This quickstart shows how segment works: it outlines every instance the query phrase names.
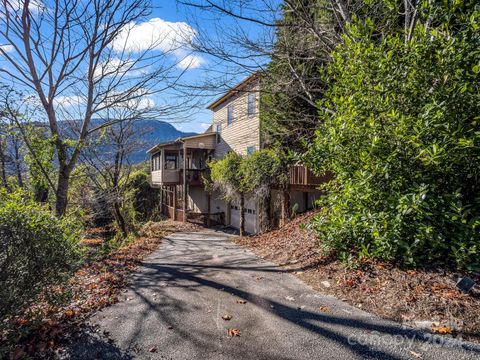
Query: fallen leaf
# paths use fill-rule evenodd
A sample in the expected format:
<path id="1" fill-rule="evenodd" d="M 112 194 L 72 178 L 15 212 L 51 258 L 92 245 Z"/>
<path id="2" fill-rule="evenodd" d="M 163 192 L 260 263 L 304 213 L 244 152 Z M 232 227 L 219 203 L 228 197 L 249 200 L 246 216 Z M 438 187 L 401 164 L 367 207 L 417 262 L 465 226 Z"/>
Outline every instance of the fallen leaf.
<path id="1" fill-rule="evenodd" d="M 451 334 L 453 333 L 453 329 L 451 327 L 445 326 L 435 326 L 433 323 L 432 326 L 432 332 L 437 333 L 442 335 Z"/>
<path id="2" fill-rule="evenodd" d="M 329 281 L 322 281 L 321 283 L 324 287 L 329 288 L 331 287 L 331 285 Z"/>
<path id="3" fill-rule="evenodd" d="M 229 337 L 233 337 L 240 336 L 241 335 L 241 331 L 240 329 L 230 328 L 228 330 L 228 335 Z"/>
<path id="4" fill-rule="evenodd" d="M 155 347 L 151 347 L 148 351 L 152 353 L 153 353 L 157 352 L 157 348 L 154 346 Z"/>
<path id="5" fill-rule="evenodd" d="M 228 321 L 232 319 L 232 316 L 228 314 L 224 314 L 222 317 L 223 320 Z"/>
<path id="6" fill-rule="evenodd" d="M 321 312 L 329 312 L 329 309 L 325 306 L 320 306 L 319 309 Z"/>
<path id="7" fill-rule="evenodd" d="M 285 299 L 289 301 L 295 301 L 295 299 L 294 298 L 290 296 L 286 296 Z"/>
<path id="8" fill-rule="evenodd" d="M 237 300 L 235 301 L 239 304 L 245 304 L 248 302 L 245 300 Z"/>
<path id="9" fill-rule="evenodd" d="M 66 317 L 73 317 L 75 315 L 75 311 L 71 309 L 69 309 L 64 312 L 66 313 L 64 313 Z"/>
<path id="10" fill-rule="evenodd" d="M 256 278 L 257 282 L 258 281 L 263 279 L 263 277 L 259 276 L 257 277 Z"/>
<path id="11" fill-rule="evenodd" d="M 421 359 L 421 357 L 422 359 L 421 354 L 415 352 L 410 350 L 410 353 L 414 356 Z"/>

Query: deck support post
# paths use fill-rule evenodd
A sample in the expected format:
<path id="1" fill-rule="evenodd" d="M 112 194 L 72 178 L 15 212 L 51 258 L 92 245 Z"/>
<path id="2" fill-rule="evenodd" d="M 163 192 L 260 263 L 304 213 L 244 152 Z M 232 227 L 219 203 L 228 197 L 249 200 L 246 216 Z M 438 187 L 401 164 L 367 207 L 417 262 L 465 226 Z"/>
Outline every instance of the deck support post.
<path id="1" fill-rule="evenodd" d="M 176 219 L 176 201 L 177 203 L 176 197 L 177 187 L 175 186 L 173 186 L 173 221 L 177 220 Z"/>
<path id="2" fill-rule="evenodd" d="M 187 213 L 186 215 L 187 209 L 187 205 L 186 207 L 187 201 L 187 183 L 186 179 L 187 163 L 187 150 L 185 142 L 183 145 L 183 205 L 183 222 L 186 222 L 187 218 Z"/>

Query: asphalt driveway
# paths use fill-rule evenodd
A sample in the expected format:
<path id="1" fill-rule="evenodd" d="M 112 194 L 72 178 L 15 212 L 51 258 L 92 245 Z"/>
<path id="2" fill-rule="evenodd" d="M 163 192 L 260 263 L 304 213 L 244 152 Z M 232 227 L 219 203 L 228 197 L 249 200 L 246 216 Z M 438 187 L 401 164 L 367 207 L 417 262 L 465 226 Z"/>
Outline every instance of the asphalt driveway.
<path id="1" fill-rule="evenodd" d="M 480 347 L 443 337 L 424 334 L 404 328 L 398 324 L 380 319 L 329 296 L 316 292 L 295 277 L 276 266 L 259 258 L 249 251 L 233 243 L 227 234 L 210 230 L 196 232 L 171 234 L 158 249 L 149 256 L 131 279 L 131 285 L 122 295 L 122 300 L 96 314 L 90 321 L 99 328 L 97 332 L 86 333 L 70 350 L 68 358 L 80 359 L 276 359 L 480 359 Z M 240 336 L 228 337 L 228 329 L 240 329 Z"/>

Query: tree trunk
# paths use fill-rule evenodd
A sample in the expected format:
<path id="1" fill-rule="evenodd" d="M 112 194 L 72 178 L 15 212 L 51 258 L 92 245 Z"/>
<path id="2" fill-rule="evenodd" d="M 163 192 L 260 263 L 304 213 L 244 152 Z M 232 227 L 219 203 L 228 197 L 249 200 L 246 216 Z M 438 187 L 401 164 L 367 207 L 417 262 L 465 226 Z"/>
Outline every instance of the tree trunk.
<path id="1" fill-rule="evenodd" d="M 5 155 L 4 144 L 2 139 L 0 139 L 0 171 L 2 182 L 7 191 L 10 191 L 8 184 L 6 173 L 6 162 Z"/>
<path id="2" fill-rule="evenodd" d="M 289 194 L 287 189 L 286 188 L 282 190 L 281 213 L 280 226 L 284 226 L 289 218 L 290 218 L 290 199 Z"/>
<path id="3" fill-rule="evenodd" d="M 261 199 L 259 203 L 260 210 L 259 219 L 260 225 L 259 223 L 260 231 L 261 233 L 265 232 L 269 230 L 271 226 L 270 219 L 270 213 L 271 195 L 271 191 L 269 188 L 268 194 L 266 197 Z"/>
<path id="4" fill-rule="evenodd" d="M 210 220 L 211 212 L 211 196 L 210 192 L 207 192 L 207 213 L 206 226 L 209 227 L 211 226 L 211 218 Z"/>
<path id="5" fill-rule="evenodd" d="M 244 194 L 241 194 L 240 199 L 240 225 L 239 223 L 240 236 L 243 236 L 245 233 L 245 201 Z"/>
<path id="6" fill-rule="evenodd" d="M 55 211 L 56 215 L 60 217 L 65 215 L 67 207 L 68 202 L 68 198 L 69 182 L 70 172 L 65 165 L 60 167 L 57 186 L 56 195 Z"/>
<path id="7" fill-rule="evenodd" d="M 15 146 L 15 165 L 17 174 L 18 184 L 20 188 L 23 188 L 24 186 L 21 170 L 21 162 L 19 150 L 18 145 L 17 143 Z"/>
<path id="8" fill-rule="evenodd" d="M 113 211 L 115 219 L 124 238 L 128 235 L 128 228 L 124 217 L 121 211 L 120 205 L 118 201 L 114 201 Z"/>

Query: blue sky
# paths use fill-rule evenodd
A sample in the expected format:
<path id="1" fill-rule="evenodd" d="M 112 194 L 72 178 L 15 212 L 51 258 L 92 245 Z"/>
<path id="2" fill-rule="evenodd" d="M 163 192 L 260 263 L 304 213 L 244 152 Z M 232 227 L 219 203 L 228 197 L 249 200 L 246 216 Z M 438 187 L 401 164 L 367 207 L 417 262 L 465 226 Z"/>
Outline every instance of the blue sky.
<path id="1" fill-rule="evenodd" d="M 176 0 L 153 0 L 154 9 L 147 18 L 128 23 L 104 50 L 94 70 L 95 87 L 93 97 L 94 117 L 111 119 L 114 110 L 146 112 L 152 109 L 161 114 L 159 119 L 167 121 L 182 131 L 202 132 L 210 125 L 212 116 L 205 106 L 254 71 L 268 62 L 268 58 L 245 45 L 245 39 L 254 44 L 272 44 L 273 27 L 265 27 L 250 21 L 240 20 L 217 11 L 205 10 L 178 4 Z M 39 24 L 31 39 L 41 38 L 40 47 L 31 45 L 36 73 L 41 75 L 41 87 L 45 95 L 50 92 L 49 71 L 53 69 L 52 81 L 56 90 L 51 99 L 58 119 L 75 120 L 84 117 L 88 85 L 87 77 L 88 63 L 83 56 L 71 56 L 89 48 L 88 37 L 82 35 L 83 27 L 78 22 L 72 24 L 61 16 L 53 23 L 56 8 L 54 0 L 31 0 L 29 8 L 34 23 Z M 27 48 L 21 44 L 22 32 L 12 32 L 11 20 L 16 23 L 17 29 L 23 29 L 20 16 L 23 0 L 11 0 L 0 6 L 0 72 L 1 80 L 24 92 L 31 101 L 25 103 L 41 108 L 25 53 Z M 269 22 L 278 15 L 275 11 L 266 11 L 261 7 L 278 9 L 279 0 L 249 0 L 226 2 L 215 0 L 220 4 L 232 6 L 230 10 L 241 15 Z M 92 4 L 79 2 L 75 10 L 82 21 L 94 21 Z M 54 42 L 59 36 L 52 36 L 54 27 L 62 29 L 68 28 L 68 42 Z M 55 84 L 57 77 L 66 68 L 72 71 L 70 77 Z M 227 58 L 211 55 L 212 51 L 228 54 Z M 203 4 L 206 0 L 183 0 Z M 65 44 L 60 52 L 54 51 L 60 44 Z M 192 44 L 200 44 L 199 48 L 208 51 L 198 51 Z M 157 79 L 144 84 L 140 79 Z M 37 113 L 40 121 L 45 118 L 43 113 Z M 188 106 L 181 107 L 187 98 L 190 102 Z M 135 92 L 133 97 L 127 94 L 132 88 Z M 66 63 L 61 59 L 78 59 Z M 117 11 L 116 15 L 120 17 L 125 12 Z M 176 80 L 179 74 L 183 74 L 180 81 Z M 175 89 L 169 88 L 172 83 L 176 84 Z"/>
<path id="2" fill-rule="evenodd" d="M 197 36 L 204 38 L 208 37 L 210 41 L 217 41 L 222 42 L 226 40 L 222 38 L 222 29 L 227 33 L 227 28 L 231 30 L 241 28 L 242 34 L 247 34 L 250 38 L 254 38 L 258 36 L 263 36 L 265 31 L 271 31 L 260 26 L 247 22 L 241 22 L 226 16 L 221 16 L 212 13 L 199 11 L 177 4 L 176 0 L 162 0 L 153 11 L 151 17 L 157 17 L 169 22 L 183 22 L 189 25 L 197 32 Z M 237 67 L 225 61 L 219 61 L 217 58 L 204 54 L 197 55 L 202 59 L 201 63 L 198 67 L 190 69 L 185 73 L 183 80 L 187 83 L 200 83 L 215 78 L 219 85 L 217 89 L 212 89 L 208 95 L 202 100 L 204 104 L 209 103 L 226 90 L 226 87 L 231 86 L 240 81 L 248 75 L 248 70 Z M 212 117 L 211 112 L 203 107 L 195 111 L 187 120 L 177 123 L 172 118 L 174 126 L 183 131 L 203 132 L 210 123 Z M 259 60 L 259 64 L 265 64 L 266 58 Z M 253 69 L 257 64 L 249 62 Z M 278 4 L 278 1 L 272 0 L 270 4 L 274 3 Z M 226 74 L 222 77 L 222 71 Z M 223 46 L 227 47 L 230 45 L 226 44 Z"/>

